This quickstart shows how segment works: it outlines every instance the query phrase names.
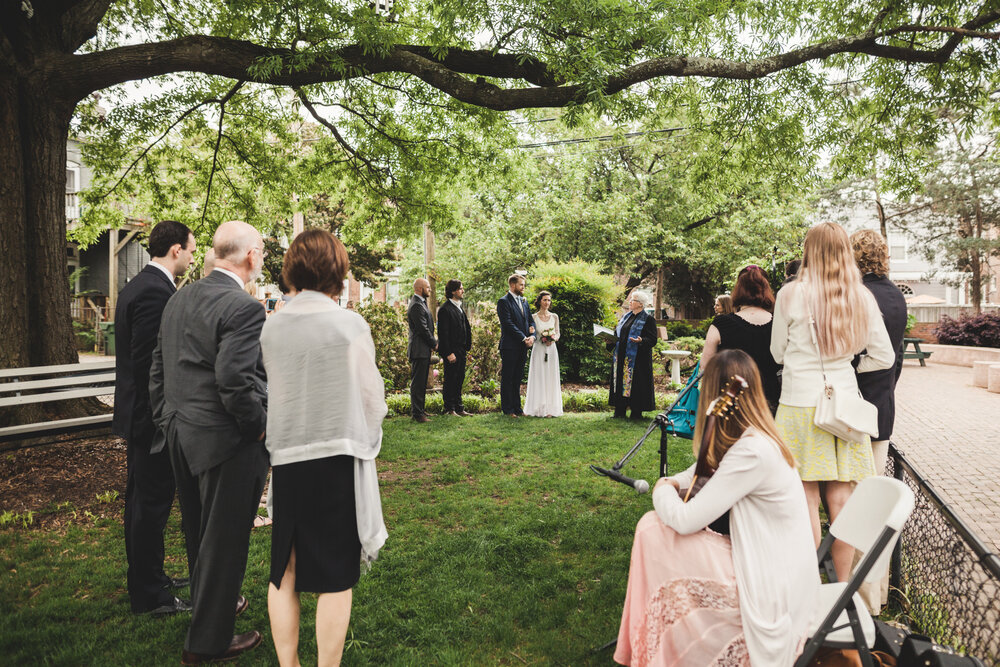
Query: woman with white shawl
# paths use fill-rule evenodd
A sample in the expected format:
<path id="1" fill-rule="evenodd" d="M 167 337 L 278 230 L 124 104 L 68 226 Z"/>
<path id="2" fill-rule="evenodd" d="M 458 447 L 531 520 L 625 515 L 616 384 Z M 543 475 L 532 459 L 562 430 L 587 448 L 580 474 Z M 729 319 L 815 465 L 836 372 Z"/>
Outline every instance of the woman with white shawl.
<path id="1" fill-rule="evenodd" d="M 368 325 L 360 315 L 340 307 L 336 301 L 350 266 L 344 245 L 327 231 L 312 229 L 298 235 L 285 254 L 282 277 L 296 295 L 281 311 L 268 318 L 261 335 L 261 348 L 268 379 L 268 415 L 266 441 L 273 469 L 270 495 L 274 506 L 268 608 L 278 662 L 283 666 L 298 665 L 299 592 L 317 592 L 316 629 L 319 666 L 340 664 L 352 606 L 352 589 L 360 577 L 360 564 L 374 561 L 387 536 L 382 515 L 375 461 L 381 445 L 383 419 L 387 413 L 383 382 L 376 365 L 374 345 Z"/>

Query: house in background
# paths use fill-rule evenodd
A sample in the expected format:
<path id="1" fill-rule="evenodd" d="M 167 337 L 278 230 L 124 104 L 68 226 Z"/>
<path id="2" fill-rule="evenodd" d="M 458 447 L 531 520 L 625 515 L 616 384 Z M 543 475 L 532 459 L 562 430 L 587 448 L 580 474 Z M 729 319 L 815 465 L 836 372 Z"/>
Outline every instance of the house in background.
<path id="1" fill-rule="evenodd" d="M 137 236 L 148 228 L 148 222 L 136 219 L 128 219 L 126 224 L 122 229 L 105 231 L 87 249 L 82 249 L 74 242 L 67 242 L 67 261 L 70 275 L 75 277 L 73 289 L 72 315 L 76 319 L 93 324 L 101 321 L 113 319 L 114 305 L 118 294 L 125 284 L 141 270 L 150 259 Z M 80 193 L 90 185 L 93 176 L 92 171 L 81 158 L 82 141 L 70 137 L 67 146 L 66 171 L 66 209 L 67 229 L 71 230 L 79 221 L 81 212 Z"/>
<path id="2" fill-rule="evenodd" d="M 944 269 L 914 250 L 916 243 L 911 236 L 897 227 L 889 220 L 887 224 L 887 241 L 889 246 L 890 264 L 889 278 L 899 287 L 908 303 L 908 312 L 916 317 L 918 323 L 912 333 L 925 338 L 933 338 L 932 331 L 943 315 L 956 318 L 963 313 L 972 311 L 968 274 Z M 879 220 L 874 203 L 867 205 L 859 203 L 851 207 L 832 207 L 824 210 L 822 219 L 838 222 L 850 233 L 865 228 L 879 230 Z M 1000 308 L 997 279 L 1000 274 L 1000 259 L 992 258 L 983 280 L 982 311 L 991 311 Z"/>

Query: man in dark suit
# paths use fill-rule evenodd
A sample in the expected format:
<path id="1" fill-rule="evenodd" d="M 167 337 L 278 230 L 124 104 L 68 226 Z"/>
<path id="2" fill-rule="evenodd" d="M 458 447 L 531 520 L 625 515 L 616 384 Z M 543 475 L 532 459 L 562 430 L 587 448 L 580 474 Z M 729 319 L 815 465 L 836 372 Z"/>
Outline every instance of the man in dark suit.
<path id="1" fill-rule="evenodd" d="M 127 440 L 127 480 L 125 494 L 124 524 L 125 544 L 128 563 L 127 584 L 132 612 L 161 615 L 190 610 L 188 603 L 175 597 L 169 589 L 187 584 L 186 579 L 173 580 L 164 573 L 164 543 L 163 534 L 174 498 L 175 484 L 169 458 L 164 451 L 151 452 L 155 437 L 163 438 L 154 425 L 149 394 L 150 367 L 164 308 L 176 289 L 174 279 L 184 274 L 191 262 L 196 243 L 190 229 L 180 222 L 165 220 L 154 227 L 148 239 L 149 264 L 125 285 L 118 298 L 115 315 L 117 353 L 113 432 Z"/>
<path id="2" fill-rule="evenodd" d="M 408 355 L 411 365 L 411 386 L 410 390 L 411 406 L 411 417 L 418 422 L 430 421 L 425 412 L 426 385 L 430 366 L 431 352 L 437 349 L 438 342 L 434 335 L 434 322 L 427 304 L 427 299 L 430 294 L 430 284 L 425 278 L 419 278 L 414 283 L 414 292 L 409 304 L 407 314 L 409 331 L 408 344 Z"/>
<path id="3" fill-rule="evenodd" d="M 517 418 L 523 414 L 521 407 L 520 388 L 527 356 L 527 350 L 534 344 L 534 329 L 532 317 L 526 300 L 523 296 L 525 281 L 523 276 L 515 274 L 508 277 L 509 292 L 497 302 L 497 313 L 501 328 L 499 347 L 501 359 L 501 408 L 504 414 Z"/>
<path id="4" fill-rule="evenodd" d="M 462 391 L 465 375 L 467 353 L 471 348 L 471 329 L 467 317 L 462 308 L 462 299 L 464 295 L 464 289 L 460 280 L 449 280 L 445 289 L 446 301 L 438 310 L 438 351 L 444 363 L 443 398 L 445 415 L 471 416 L 463 410 Z"/>
<path id="5" fill-rule="evenodd" d="M 234 636 L 235 615 L 247 607 L 240 591 L 247 561 L 250 529 L 260 500 L 269 460 L 263 443 L 266 424 L 266 381 L 258 342 L 266 314 L 259 302 L 243 290 L 243 285 L 259 277 L 263 263 L 263 244 L 260 234 L 248 224 L 234 220 L 221 224 L 213 240 L 217 264 L 210 275 L 179 291 L 166 305 L 151 368 L 150 393 L 155 421 L 164 433 L 177 484 L 191 572 L 192 619 L 182 655 L 182 664 L 195 664 L 234 657 L 256 646 L 262 638 L 257 630 Z"/>

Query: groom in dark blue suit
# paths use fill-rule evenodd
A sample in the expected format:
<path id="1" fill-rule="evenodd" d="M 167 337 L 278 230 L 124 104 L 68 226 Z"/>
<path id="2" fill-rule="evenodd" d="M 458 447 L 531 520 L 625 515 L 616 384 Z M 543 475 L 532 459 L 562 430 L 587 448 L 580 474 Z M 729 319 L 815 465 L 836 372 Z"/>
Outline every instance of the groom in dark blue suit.
<path id="1" fill-rule="evenodd" d="M 520 388 L 527 356 L 527 350 L 535 343 L 533 321 L 527 301 L 523 296 L 525 281 L 523 276 L 515 274 L 509 277 L 509 292 L 497 302 L 497 313 L 501 328 L 499 347 L 501 359 L 501 408 L 504 414 L 516 417 L 523 415 L 521 407 Z"/>

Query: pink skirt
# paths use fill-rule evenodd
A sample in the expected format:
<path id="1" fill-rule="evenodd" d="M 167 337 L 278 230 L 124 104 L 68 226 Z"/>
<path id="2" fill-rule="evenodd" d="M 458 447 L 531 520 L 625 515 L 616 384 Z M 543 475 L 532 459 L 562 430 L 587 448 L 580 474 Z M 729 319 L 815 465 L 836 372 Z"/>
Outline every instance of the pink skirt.
<path id="1" fill-rule="evenodd" d="M 653 511 L 644 515 L 637 525 L 631 559 L 627 591 L 617 646 L 614 656 L 616 662 L 634 667 L 701 666 L 735 666 L 748 667 L 750 663 L 744 638 L 729 538 L 706 529 L 684 537 L 662 523 Z"/>

